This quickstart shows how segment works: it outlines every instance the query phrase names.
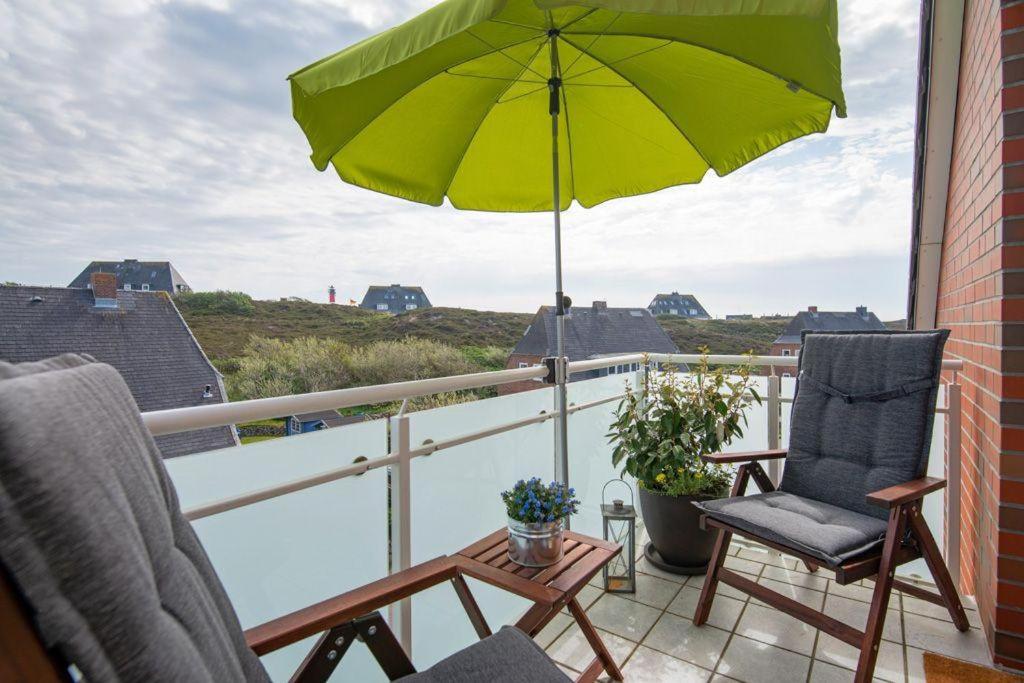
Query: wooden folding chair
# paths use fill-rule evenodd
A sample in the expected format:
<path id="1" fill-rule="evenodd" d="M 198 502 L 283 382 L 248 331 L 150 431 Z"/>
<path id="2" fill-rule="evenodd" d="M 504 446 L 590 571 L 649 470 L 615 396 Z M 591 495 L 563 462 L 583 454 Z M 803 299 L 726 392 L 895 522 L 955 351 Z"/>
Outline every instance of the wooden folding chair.
<path id="1" fill-rule="evenodd" d="M 694 616 L 695 625 L 707 622 L 719 581 L 726 583 L 861 650 L 855 680 L 862 683 L 872 679 L 891 591 L 895 588 L 907 594 L 946 607 L 957 629 L 964 632 L 970 627 L 960 599 L 936 543 L 922 515 L 922 497 L 945 486 L 945 480 L 926 476 L 943 348 L 948 330 L 898 333 L 804 333 L 797 392 L 792 414 L 789 450 L 708 455 L 705 461 L 722 464 L 740 464 L 730 498 L 702 503 L 702 526 L 719 530 L 711 561 Z M 813 571 L 822 566 L 835 572 L 835 581 L 842 585 L 873 577 L 874 587 L 866 628 L 861 631 L 723 567 L 733 533 L 801 559 Z M 937 594 L 894 577 L 897 566 L 924 557 L 938 589 Z M 786 458 L 784 477 L 777 491 L 759 461 Z M 744 496 L 750 479 L 762 493 Z"/>
<path id="2" fill-rule="evenodd" d="M 482 639 L 423 672 L 417 672 L 378 610 L 430 587 L 450 580 L 466 606 L 464 571 L 455 558 L 440 557 L 243 632 L 226 593 L 195 534 L 181 513 L 174 487 L 126 385 L 112 367 L 73 355 L 32 364 L 0 364 L 0 681 L 70 681 L 72 665 L 87 681 L 133 681 L 266 682 L 270 679 L 258 657 L 320 633 L 317 641 L 291 680 L 305 683 L 327 681 L 355 640 L 364 642 L 389 679 L 423 683 L 462 681 L 566 683 L 569 679 L 522 630 L 510 628 L 480 634 Z"/>

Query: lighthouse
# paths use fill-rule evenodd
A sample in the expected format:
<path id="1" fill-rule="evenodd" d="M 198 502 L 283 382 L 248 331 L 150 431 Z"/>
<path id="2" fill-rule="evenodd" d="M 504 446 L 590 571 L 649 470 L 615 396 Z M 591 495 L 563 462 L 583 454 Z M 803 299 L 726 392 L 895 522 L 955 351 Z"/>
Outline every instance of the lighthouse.
<path id="1" fill-rule="evenodd" d="M 330 285 L 328 289 L 329 301 L 330 305 L 336 303 L 336 290 L 334 285 Z"/>

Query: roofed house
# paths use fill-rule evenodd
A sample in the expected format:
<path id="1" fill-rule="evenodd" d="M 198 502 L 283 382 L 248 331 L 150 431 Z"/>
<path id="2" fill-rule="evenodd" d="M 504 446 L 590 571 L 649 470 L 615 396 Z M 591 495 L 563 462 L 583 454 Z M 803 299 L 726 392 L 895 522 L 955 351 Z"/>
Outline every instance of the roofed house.
<path id="1" fill-rule="evenodd" d="M 397 314 L 420 309 L 432 308 L 431 303 L 420 286 L 403 286 L 399 284 L 392 284 L 387 286 L 370 286 L 358 307 L 393 314 Z"/>
<path id="2" fill-rule="evenodd" d="M 220 375 L 207 358 L 168 295 L 162 292 L 128 291 L 117 288 L 115 274 L 97 272 L 92 275 L 90 288 L 67 288 L 16 286 L 0 286 L 0 360 L 15 363 L 36 361 L 64 353 L 87 354 L 116 368 L 125 380 L 141 412 L 227 402 L 227 395 Z M 213 428 L 156 437 L 156 442 L 165 458 L 238 445 L 233 426 Z"/>
<path id="3" fill-rule="evenodd" d="M 111 273 L 117 277 L 117 288 L 126 291 L 163 291 L 173 295 L 191 291 L 190 287 L 169 261 L 141 261 L 134 259 L 127 259 L 123 261 L 92 261 L 68 286 L 72 288 L 89 288 L 92 273 Z"/>
<path id="4" fill-rule="evenodd" d="M 688 318 L 701 319 L 707 319 L 711 317 L 701 304 L 697 301 L 696 297 L 690 294 L 684 294 L 674 291 L 669 294 L 657 294 L 646 308 L 654 315 L 670 315 Z"/>
<path id="5" fill-rule="evenodd" d="M 819 311 L 817 306 L 809 306 L 807 310 L 798 312 L 791 320 L 783 332 L 772 344 L 771 355 L 782 356 L 798 355 L 801 344 L 801 335 L 804 330 L 825 331 L 823 332 L 886 330 L 886 325 L 873 313 L 863 306 L 859 306 L 852 312 Z M 777 374 L 788 376 L 794 373 L 793 368 L 781 368 Z"/>
<path id="6" fill-rule="evenodd" d="M 679 349 L 650 312 L 642 308 L 608 308 L 605 301 L 596 301 L 589 307 L 571 307 L 565 318 L 565 351 L 570 362 L 626 353 L 679 353 Z M 543 358 L 556 355 L 555 308 L 543 305 L 535 315 L 526 331 L 509 356 L 506 367 L 511 369 L 530 366 L 541 363 Z M 606 369 L 572 375 L 569 381 L 577 381 L 612 374 L 637 370 L 639 363 L 628 366 L 622 365 Z M 538 388 L 544 385 L 531 381 L 500 385 L 498 394 L 506 394 Z"/>
<path id="7" fill-rule="evenodd" d="M 349 415 L 343 415 L 335 410 L 326 410 L 292 415 L 287 418 L 285 428 L 285 435 L 290 436 L 363 422 L 367 420 L 367 416 L 363 414 Z"/>

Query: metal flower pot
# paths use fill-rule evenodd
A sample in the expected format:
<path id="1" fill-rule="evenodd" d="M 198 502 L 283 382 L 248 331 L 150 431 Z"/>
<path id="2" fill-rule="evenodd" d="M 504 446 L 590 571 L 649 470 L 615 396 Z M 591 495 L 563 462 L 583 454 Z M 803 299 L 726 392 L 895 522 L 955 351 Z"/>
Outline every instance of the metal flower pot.
<path id="1" fill-rule="evenodd" d="M 551 565 L 563 558 L 563 534 L 562 521 L 539 523 L 527 523 L 508 518 L 509 539 L 508 546 L 508 555 L 510 560 L 520 565 L 528 567 L 543 567 Z"/>

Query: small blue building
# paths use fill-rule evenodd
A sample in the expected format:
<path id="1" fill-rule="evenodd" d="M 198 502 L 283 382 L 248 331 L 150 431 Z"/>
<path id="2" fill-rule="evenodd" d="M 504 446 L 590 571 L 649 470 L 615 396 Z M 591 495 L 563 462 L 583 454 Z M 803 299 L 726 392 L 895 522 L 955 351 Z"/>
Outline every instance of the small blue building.
<path id="1" fill-rule="evenodd" d="M 354 424 L 369 419 L 365 414 L 349 415 L 342 415 L 333 410 L 322 411 L 293 415 L 287 418 L 285 426 L 286 434 L 288 436 Z"/>
<path id="2" fill-rule="evenodd" d="M 285 427 L 287 436 L 326 429 L 342 425 L 343 421 L 342 417 L 337 411 L 331 410 L 293 415 L 287 419 Z"/>

